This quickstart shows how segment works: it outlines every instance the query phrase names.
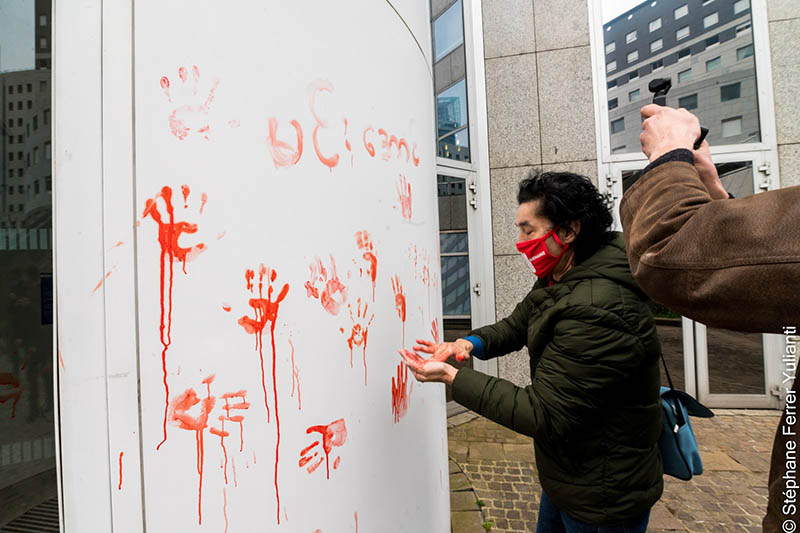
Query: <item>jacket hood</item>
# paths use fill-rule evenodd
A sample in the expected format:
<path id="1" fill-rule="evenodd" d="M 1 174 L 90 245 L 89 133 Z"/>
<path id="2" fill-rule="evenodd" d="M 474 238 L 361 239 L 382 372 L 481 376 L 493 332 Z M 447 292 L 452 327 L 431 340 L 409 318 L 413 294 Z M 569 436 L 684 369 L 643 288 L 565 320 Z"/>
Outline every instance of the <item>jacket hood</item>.
<path id="1" fill-rule="evenodd" d="M 606 278 L 631 289 L 638 293 L 643 293 L 633 277 L 630 268 L 626 252 L 624 237 L 621 232 L 613 232 L 613 237 L 609 242 L 598 249 L 594 254 L 575 266 L 562 277 L 561 282 L 574 281 L 584 279 Z"/>

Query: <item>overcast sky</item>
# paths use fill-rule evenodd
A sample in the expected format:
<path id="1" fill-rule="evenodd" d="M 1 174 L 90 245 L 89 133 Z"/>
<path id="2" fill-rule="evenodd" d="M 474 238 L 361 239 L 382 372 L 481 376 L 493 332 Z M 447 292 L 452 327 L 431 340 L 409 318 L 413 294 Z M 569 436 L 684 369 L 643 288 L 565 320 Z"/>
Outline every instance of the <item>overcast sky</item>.
<path id="1" fill-rule="evenodd" d="M 642 3 L 646 3 L 642 0 L 605 0 L 601 1 L 602 17 L 604 23 L 616 17 L 634 7 Z M 659 1 L 672 1 L 670 0 L 656 0 Z"/>
<path id="2" fill-rule="evenodd" d="M 34 26 L 34 17 L 35 13 L 34 0 L 0 0 L 0 72 L 33 69 L 35 57 L 34 52 L 35 41 Z"/>

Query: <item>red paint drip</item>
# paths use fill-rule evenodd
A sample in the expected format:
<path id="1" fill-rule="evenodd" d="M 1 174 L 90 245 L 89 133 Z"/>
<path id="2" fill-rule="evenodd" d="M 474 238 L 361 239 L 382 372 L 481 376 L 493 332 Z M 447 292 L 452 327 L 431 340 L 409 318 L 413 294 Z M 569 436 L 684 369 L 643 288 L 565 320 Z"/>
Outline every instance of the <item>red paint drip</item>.
<path id="1" fill-rule="evenodd" d="M 391 279 L 393 291 L 395 298 L 395 306 L 402 324 L 402 329 L 401 346 L 405 347 L 404 338 L 404 333 L 406 318 L 406 299 L 403 291 L 403 287 L 397 274 Z"/>
<path id="2" fill-rule="evenodd" d="M 354 513 L 355 527 L 355 533 L 358 533 L 358 513 L 356 512 Z"/>
<path id="3" fill-rule="evenodd" d="M 333 467 L 334 470 L 337 470 L 341 461 L 341 457 L 339 456 L 334 460 Z"/>
<path id="4" fill-rule="evenodd" d="M 392 377 L 392 411 L 394 423 L 399 423 L 400 419 L 404 417 L 408 411 L 410 395 L 410 387 L 408 387 L 408 367 L 402 362 L 398 365 L 396 378 Z"/>
<path id="5" fill-rule="evenodd" d="M 181 185 L 181 192 L 184 199 L 184 208 L 188 208 L 188 197 L 190 193 L 190 189 L 188 185 Z"/>
<path id="6" fill-rule="evenodd" d="M 438 318 L 436 318 L 432 321 L 431 326 L 431 335 L 433 339 L 434 342 L 438 344 L 440 341 L 440 336 L 438 322 Z"/>
<path id="7" fill-rule="evenodd" d="M 228 483 L 227 469 L 228 461 L 228 456 L 224 441 L 224 437 L 229 436 L 229 432 L 225 431 L 224 426 L 225 417 L 223 416 L 218 417 L 222 422 L 222 427 L 220 431 L 213 427 L 209 428 L 209 432 L 220 437 L 220 442 L 221 446 L 224 456 L 224 467 L 223 465 L 225 485 L 229 484 Z"/>
<path id="8" fill-rule="evenodd" d="M 347 441 L 347 431 L 344 419 L 338 419 L 327 425 L 312 426 L 306 429 L 306 433 L 319 432 L 322 436 L 322 446 L 325 454 L 326 470 L 327 479 L 330 479 L 329 457 L 330 453 L 334 447 L 342 447 Z M 320 443 L 317 441 L 300 452 L 301 456 L 306 454 Z"/>
<path id="9" fill-rule="evenodd" d="M 122 450 L 119 455 L 119 469 L 118 473 L 119 475 L 118 490 L 122 490 L 123 476 L 123 456 L 124 452 Z"/>
<path id="10" fill-rule="evenodd" d="M 199 209 L 199 214 L 203 213 L 204 206 L 206 205 L 208 198 L 207 194 L 205 192 L 201 193 L 201 203 Z"/>
<path id="11" fill-rule="evenodd" d="M 191 234 L 197 232 L 197 225 L 186 222 L 175 222 L 174 211 L 171 200 L 172 196 L 172 189 L 165 185 L 159 194 L 155 197 L 146 201 L 143 218 L 150 216 L 158 225 L 158 241 L 161 249 L 160 264 L 160 339 L 162 346 L 162 364 L 163 382 L 165 390 L 165 405 L 163 425 L 163 439 L 157 446 L 157 451 L 167 439 L 166 425 L 169 402 L 169 388 L 167 380 L 167 372 L 166 357 L 171 341 L 172 301 L 173 278 L 174 274 L 173 263 L 176 259 L 182 262 L 184 274 L 187 261 L 190 261 L 205 249 L 203 242 L 189 248 L 181 247 L 178 241 L 182 234 Z M 169 222 L 164 222 L 156 202 L 159 197 L 163 199 Z M 167 265 L 169 269 L 169 284 L 165 293 L 166 274 Z M 167 303 L 165 307 L 165 298 Z"/>
<path id="12" fill-rule="evenodd" d="M 289 284 L 284 284 L 275 301 L 272 300 L 274 288 L 272 284 L 278 276 L 274 270 L 265 268 L 262 263 L 259 270 L 259 297 L 249 299 L 249 305 L 254 309 L 254 319 L 247 316 L 241 317 L 238 322 L 247 332 L 256 336 L 256 344 L 260 357 L 265 406 L 267 405 L 267 397 L 263 361 L 263 330 L 267 322 L 270 322 L 270 336 L 272 351 L 272 371 L 274 406 L 276 425 L 276 443 L 274 481 L 277 504 L 277 523 L 280 524 L 280 501 L 278 481 L 278 471 L 280 440 L 280 423 L 278 407 L 277 382 L 277 361 L 274 332 L 280 303 L 286 296 L 289 290 Z M 266 273 L 268 288 L 267 299 L 263 298 L 263 279 Z M 252 288 L 252 271 L 247 271 L 246 276 L 248 285 Z"/>
<path id="13" fill-rule="evenodd" d="M 368 329 L 374 318 L 374 313 L 367 320 L 368 306 L 365 302 L 362 315 L 361 299 L 357 298 L 357 312 L 355 317 L 352 312 L 352 306 L 348 303 L 348 308 L 351 320 L 353 324 L 350 337 L 346 340 L 350 351 L 350 366 L 353 367 L 353 354 L 354 346 L 362 346 L 362 353 L 364 369 L 364 376 L 365 386 L 367 383 L 367 371 L 366 354 L 368 333 Z"/>
<path id="14" fill-rule="evenodd" d="M 222 488 L 223 494 L 223 513 L 225 524 L 225 533 L 227 533 L 229 524 L 227 513 L 227 501 L 226 488 L 224 487 Z"/>
<path id="15" fill-rule="evenodd" d="M 292 380 L 292 386 L 291 397 L 294 397 L 295 389 L 295 385 L 297 390 L 298 410 L 302 410 L 299 376 L 298 371 L 295 365 L 295 348 L 290 337 L 289 342 L 291 350 Z"/>
<path id="16" fill-rule="evenodd" d="M 235 457 L 232 457 L 231 460 L 233 476 L 234 484 L 235 487 L 238 487 L 237 474 L 235 463 Z"/>

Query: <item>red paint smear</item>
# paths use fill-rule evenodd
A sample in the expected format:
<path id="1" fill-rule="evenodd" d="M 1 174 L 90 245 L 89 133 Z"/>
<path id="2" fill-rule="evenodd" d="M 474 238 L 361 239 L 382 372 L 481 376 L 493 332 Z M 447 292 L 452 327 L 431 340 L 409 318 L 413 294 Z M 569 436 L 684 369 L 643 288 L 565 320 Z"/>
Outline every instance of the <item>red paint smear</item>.
<path id="1" fill-rule="evenodd" d="M 318 425 L 307 428 L 306 433 L 309 434 L 316 432 L 322 434 L 322 446 L 325 453 L 326 471 L 328 480 L 330 477 L 330 470 L 328 464 L 330 453 L 334 447 L 342 447 L 347 441 L 347 431 L 344 419 L 338 419 L 327 425 Z M 301 451 L 301 457 L 318 445 L 320 441 L 316 441 L 312 444 Z M 309 473 L 314 472 L 310 468 Z"/>
<path id="2" fill-rule="evenodd" d="M 170 87 L 169 79 L 166 76 L 162 76 L 160 80 L 160 86 L 165 89 Z"/>
<path id="3" fill-rule="evenodd" d="M 436 318 L 432 321 L 431 326 L 431 334 L 434 342 L 438 344 L 440 342 L 440 338 L 438 322 L 438 318 Z"/>
<path id="4" fill-rule="evenodd" d="M 339 456 L 334 460 L 333 467 L 334 470 L 337 470 L 339 466 L 341 461 L 341 457 Z"/>
<path id="5" fill-rule="evenodd" d="M 417 147 L 416 143 L 415 143 L 412 149 L 412 158 L 414 166 L 418 166 L 420 161 L 419 157 L 416 154 L 416 147 Z"/>
<path id="6" fill-rule="evenodd" d="M 345 146 L 348 151 L 352 151 L 350 142 L 347 138 L 348 121 L 347 118 L 344 118 L 344 128 L 345 142 Z"/>
<path id="7" fill-rule="evenodd" d="M 226 231 L 223 231 L 218 234 L 216 238 L 218 239 L 216 240 L 220 240 L 226 235 Z"/>
<path id="8" fill-rule="evenodd" d="M 119 455 L 119 477 L 118 490 L 122 490 L 123 476 L 123 456 L 124 452 L 122 450 Z"/>
<path id="9" fill-rule="evenodd" d="M 367 132 L 375 130 L 369 125 L 364 131 L 362 137 L 365 148 L 371 157 L 375 157 L 375 149 L 372 143 L 367 141 Z"/>
<path id="10" fill-rule="evenodd" d="M 338 314 L 342 305 L 347 301 L 347 287 L 339 280 L 336 270 L 336 265 L 333 256 L 330 256 L 331 272 L 331 276 L 329 280 L 328 276 L 328 272 L 325 268 L 320 258 L 316 257 L 314 262 L 310 264 L 310 279 L 304 284 L 307 292 L 307 297 L 312 298 L 319 299 L 322 306 L 325 310 L 334 316 Z M 321 296 L 318 288 L 316 287 L 318 281 L 323 287 Z"/>
<path id="11" fill-rule="evenodd" d="M 395 298 L 395 306 L 402 323 L 402 341 L 401 346 L 405 346 L 404 339 L 404 333 L 406 318 L 406 299 L 403 291 L 403 287 L 397 275 L 396 275 L 391 279 L 392 283 L 392 286 Z"/>
<path id="12" fill-rule="evenodd" d="M 123 241 L 119 241 L 111 248 L 114 248 L 122 246 L 124 243 Z"/>
<path id="13" fill-rule="evenodd" d="M 57 351 L 59 363 L 62 369 L 65 370 L 65 367 L 64 362 L 62 356 L 60 346 Z"/>
<path id="14" fill-rule="evenodd" d="M 290 337 L 289 342 L 291 350 L 292 380 L 292 386 L 291 397 L 294 397 L 295 389 L 295 385 L 297 390 L 298 410 L 302 410 L 299 376 L 298 371 L 295 365 L 295 348 Z"/>
<path id="15" fill-rule="evenodd" d="M 208 424 L 208 417 L 215 404 L 215 398 L 210 395 L 210 385 L 215 376 L 211 375 L 202 381 L 207 385 L 207 397 L 201 401 L 193 389 L 188 389 L 174 400 L 171 407 L 172 413 L 171 419 L 178 422 L 181 429 L 196 431 L 196 468 L 199 476 L 198 497 L 198 523 L 202 525 L 202 495 L 204 460 L 204 450 L 203 433 Z M 202 401 L 200 413 L 197 417 L 192 417 L 187 411 Z"/>
<path id="16" fill-rule="evenodd" d="M 296 149 L 291 147 L 288 143 L 277 138 L 278 123 L 276 118 L 270 117 L 268 121 L 269 134 L 268 137 L 268 145 L 275 168 L 292 166 L 300 160 L 303 150 L 303 135 L 301 126 L 295 119 L 290 122 L 296 132 Z"/>
<path id="17" fill-rule="evenodd" d="M 115 264 L 109 271 L 105 273 L 104 277 L 100 280 L 94 288 L 91 294 L 92 295 L 93 295 L 101 288 L 104 283 L 117 268 Z"/>
<path id="18" fill-rule="evenodd" d="M 181 66 L 178 71 L 180 80 L 185 83 L 187 79 L 187 73 L 185 67 Z"/>
<path id="19" fill-rule="evenodd" d="M 272 350 L 272 373 L 276 428 L 276 443 L 274 481 L 277 505 L 277 523 L 280 524 L 280 500 L 278 482 L 278 472 L 280 437 L 280 423 L 278 407 L 277 382 L 277 374 L 276 369 L 277 363 L 274 332 L 280 303 L 286 296 L 289 290 L 289 284 L 284 284 L 275 301 L 272 301 L 273 289 L 272 284 L 278 276 L 273 269 L 266 269 L 262 263 L 259 270 L 259 297 L 249 299 L 249 305 L 254 309 L 254 319 L 247 316 L 241 317 L 238 322 L 247 332 L 256 336 L 256 346 L 259 351 L 262 376 L 262 388 L 264 392 L 265 407 L 267 403 L 267 397 L 265 383 L 263 360 L 263 330 L 267 322 L 270 322 L 270 335 Z M 263 299 L 263 277 L 267 274 L 268 291 L 267 298 Z M 246 281 L 252 290 L 251 277 Z M 267 406 L 267 422 L 269 422 L 269 411 Z"/>
<path id="20" fill-rule="evenodd" d="M 358 513 L 356 512 L 354 513 L 355 527 L 355 533 L 358 533 Z"/>
<path id="21" fill-rule="evenodd" d="M 223 492 L 223 514 L 225 522 L 225 533 L 227 533 L 229 524 L 227 513 L 227 501 L 226 488 L 224 487 L 222 488 Z"/>
<path id="22" fill-rule="evenodd" d="M 174 211 L 171 200 L 172 196 L 172 189 L 166 185 L 156 197 L 146 200 L 143 218 L 150 216 L 158 225 L 158 241 L 161 248 L 160 265 L 160 339 L 162 346 L 162 363 L 163 381 L 165 389 L 165 407 L 163 425 L 163 439 L 157 446 L 157 451 L 167 439 L 166 425 L 169 402 L 169 390 L 167 378 L 166 355 L 171 342 L 172 300 L 173 279 L 174 273 L 173 264 L 176 259 L 182 262 L 184 275 L 186 271 L 186 262 L 192 260 L 205 249 L 203 242 L 189 248 L 182 248 L 178 241 L 182 234 L 191 234 L 197 232 L 198 226 L 187 222 L 175 222 Z M 163 199 L 169 222 L 163 222 L 157 203 L 159 196 Z M 169 285 L 165 294 L 165 266 L 169 266 Z M 167 305 L 165 310 L 165 295 L 167 300 Z"/>
<path id="23" fill-rule="evenodd" d="M 374 313 L 367 320 L 368 306 L 365 302 L 362 315 L 361 300 L 359 297 L 357 300 L 357 312 L 354 318 L 352 311 L 352 307 L 348 303 L 348 308 L 353 325 L 351 331 L 351 336 L 347 339 L 347 343 L 350 350 L 350 366 L 353 367 L 353 352 L 354 346 L 361 346 L 362 350 L 364 369 L 365 386 L 367 383 L 367 371 L 366 356 L 368 329 L 374 318 Z"/>
<path id="24" fill-rule="evenodd" d="M 10 373 L 0 373 L 0 385 L 10 386 L 12 389 L 0 389 L 0 404 L 3 404 L 10 400 L 13 400 L 10 418 L 11 420 L 15 419 L 17 405 L 20 399 L 21 395 L 20 383 L 16 376 Z"/>
<path id="25" fill-rule="evenodd" d="M 394 423 L 399 423 L 400 419 L 404 417 L 408 411 L 410 395 L 410 387 L 408 387 L 408 367 L 402 362 L 398 365 L 396 378 L 392 376 L 392 411 Z"/>
<path id="26" fill-rule="evenodd" d="M 411 186 L 408 184 L 404 175 L 400 175 L 397 184 L 397 190 L 401 207 L 402 217 L 405 219 L 410 221 L 412 218 L 412 203 Z"/>
<path id="27" fill-rule="evenodd" d="M 199 213 L 202 214 L 203 212 L 204 207 L 207 202 L 208 198 L 207 194 L 204 192 L 202 193 L 201 194 L 201 202 L 199 210 Z"/>
<path id="28" fill-rule="evenodd" d="M 228 121 L 228 126 L 231 128 L 236 128 L 240 127 L 240 121 L 235 119 Z"/>
<path id="29" fill-rule="evenodd" d="M 336 153 L 328 157 L 324 156 L 320 150 L 317 136 L 320 128 L 327 128 L 327 122 L 319 118 L 315 110 L 315 102 L 317 93 L 324 91 L 333 92 L 333 87 L 331 83 L 325 80 L 318 80 L 311 83 L 308 88 L 309 96 L 309 104 L 311 112 L 315 120 L 316 125 L 312 133 L 312 138 L 314 146 L 315 152 L 319 160 L 331 170 L 338 164 L 340 154 Z"/>
<path id="30" fill-rule="evenodd" d="M 220 442 L 224 457 L 224 474 L 225 484 L 228 484 L 227 470 L 228 458 L 227 452 L 224 441 L 225 437 L 230 435 L 229 432 L 225 431 L 224 426 L 225 417 L 221 416 L 219 418 L 222 422 L 222 426 L 221 430 L 217 430 L 216 428 L 212 427 L 209 429 L 210 433 L 220 437 Z"/>
<path id="31" fill-rule="evenodd" d="M 224 303 L 222 305 L 222 309 L 226 312 L 230 312 L 231 310 L 232 309 L 230 304 Z"/>
<path id="32" fill-rule="evenodd" d="M 190 189 L 188 185 L 181 185 L 181 192 L 184 199 L 184 208 L 188 208 L 188 197 L 190 193 Z"/>
<path id="33" fill-rule="evenodd" d="M 377 271 L 377 258 L 374 252 L 374 247 L 369 234 L 366 230 L 356 232 L 355 237 L 358 248 L 363 251 L 362 257 L 368 262 L 368 266 L 367 273 L 370 277 L 372 282 L 372 300 L 375 301 L 375 290 Z"/>

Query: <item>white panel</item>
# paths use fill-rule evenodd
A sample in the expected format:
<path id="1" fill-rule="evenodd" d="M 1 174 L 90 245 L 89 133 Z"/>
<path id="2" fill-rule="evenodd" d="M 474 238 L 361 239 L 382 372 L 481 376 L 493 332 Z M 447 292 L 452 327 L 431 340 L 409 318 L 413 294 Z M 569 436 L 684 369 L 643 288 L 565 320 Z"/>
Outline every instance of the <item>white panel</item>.
<path id="1" fill-rule="evenodd" d="M 67 533 L 111 531 L 111 510 L 109 505 L 108 431 L 107 424 L 103 301 L 92 294 L 94 285 L 103 274 L 101 127 L 101 2 L 59 2 L 54 4 L 54 18 L 59 22 L 54 28 L 54 113 L 53 145 L 55 210 L 54 227 L 57 248 L 54 252 L 60 359 L 59 380 L 61 478 L 63 487 L 64 529 Z"/>

